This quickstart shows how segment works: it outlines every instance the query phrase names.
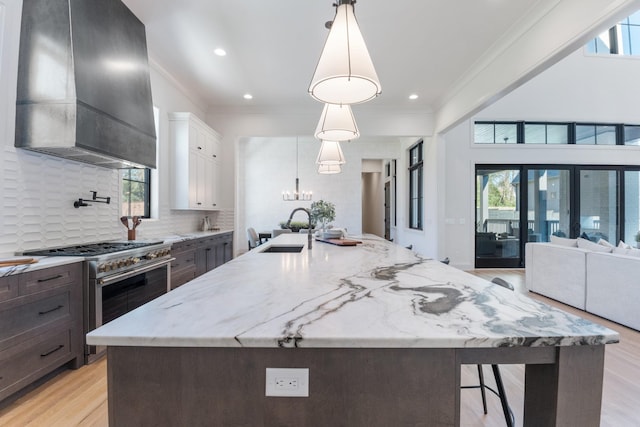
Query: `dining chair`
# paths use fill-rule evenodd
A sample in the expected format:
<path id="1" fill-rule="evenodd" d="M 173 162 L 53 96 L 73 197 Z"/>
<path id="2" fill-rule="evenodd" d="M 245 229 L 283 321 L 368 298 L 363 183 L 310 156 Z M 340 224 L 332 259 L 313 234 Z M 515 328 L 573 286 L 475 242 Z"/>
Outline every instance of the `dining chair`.
<path id="1" fill-rule="evenodd" d="M 260 240 L 257 233 L 254 228 L 250 227 L 247 229 L 248 245 L 248 249 L 251 250 L 260 245 Z"/>
<path id="2" fill-rule="evenodd" d="M 479 388 L 481 392 L 484 414 L 487 414 L 486 390 L 490 391 L 499 397 L 507 426 L 512 427 L 515 425 L 515 418 L 513 412 L 509 406 L 499 367 L 496 363 L 491 365 L 496 385 L 497 390 L 494 389 L 486 384 L 484 380 L 483 365 L 478 363 L 477 367 L 480 385 L 462 386 L 460 387 L 464 389 L 473 388 Z M 499 277 L 495 277 L 490 281 L 495 284 L 514 291 L 514 285 Z"/>

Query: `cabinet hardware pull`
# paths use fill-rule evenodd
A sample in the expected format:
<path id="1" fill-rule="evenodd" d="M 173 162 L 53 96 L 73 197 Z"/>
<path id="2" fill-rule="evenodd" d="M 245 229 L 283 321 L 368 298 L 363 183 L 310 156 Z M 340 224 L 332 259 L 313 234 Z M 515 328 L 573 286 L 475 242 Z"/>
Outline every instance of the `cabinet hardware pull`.
<path id="1" fill-rule="evenodd" d="M 202 150 L 202 147 L 198 146 L 198 148 L 197 146 L 198 150 Z"/>
<path id="2" fill-rule="evenodd" d="M 201 202 L 197 202 L 197 205 L 201 205 L 202 203 Z"/>
<path id="3" fill-rule="evenodd" d="M 59 350 L 65 347 L 61 344 L 55 348 L 45 352 L 40 355 L 42 357 L 46 357 Z"/>
<path id="4" fill-rule="evenodd" d="M 39 311 L 38 314 L 40 315 L 44 315 L 58 310 L 64 307 L 63 305 L 58 305 L 58 306 L 48 310 L 44 311 Z"/>
<path id="5" fill-rule="evenodd" d="M 49 281 L 65 277 L 61 274 L 60 274 L 58 275 L 43 279 L 38 279 L 37 282 L 40 283 Z"/>
<path id="6" fill-rule="evenodd" d="M 211 251 L 211 248 L 206 248 L 206 251 Z"/>
<path id="7" fill-rule="evenodd" d="M 214 156 L 212 157 L 217 158 L 217 155 L 215 154 L 212 155 Z"/>

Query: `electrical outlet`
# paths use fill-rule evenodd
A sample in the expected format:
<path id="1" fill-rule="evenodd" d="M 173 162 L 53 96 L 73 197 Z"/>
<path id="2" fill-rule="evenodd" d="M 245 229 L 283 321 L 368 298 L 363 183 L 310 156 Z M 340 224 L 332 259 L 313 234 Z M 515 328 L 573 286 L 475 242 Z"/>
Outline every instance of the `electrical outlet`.
<path id="1" fill-rule="evenodd" d="M 265 395 L 277 397 L 309 397 L 309 368 L 266 368 Z"/>

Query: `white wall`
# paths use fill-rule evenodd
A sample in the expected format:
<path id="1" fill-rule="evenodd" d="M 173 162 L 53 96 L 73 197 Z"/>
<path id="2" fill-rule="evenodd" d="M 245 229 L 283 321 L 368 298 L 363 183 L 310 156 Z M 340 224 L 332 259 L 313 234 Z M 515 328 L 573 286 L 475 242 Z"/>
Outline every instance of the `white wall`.
<path id="1" fill-rule="evenodd" d="M 14 148 L 17 71 L 21 1 L 0 2 L 0 115 L 0 255 L 7 255 L 30 249 L 115 239 L 126 239 L 126 229 L 119 223 L 120 186 L 118 171 L 83 164 Z M 158 195 L 159 215 L 157 219 L 144 221 L 137 229 L 139 238 L 147 238 L 196 230 L 205 213 L 169 210 L 168 183 L 168 126 L 167 113 L 173 111 L 192 111 L 204 118 L 204 109 L 193 102 L 165 74 L 154 68 L 151 72 L 151 83 L 154 102 L 160 109 L 159 188 Z M 91 206 L 77 209 L 73 207 L 73 202 L 79 198 L 90 198 L 92 190 L 98 191 L 98 196 L 111 196 L 111 205 L 95 203 Z M 233 228 L 233 211 L 224 210 L 219 213 L 210 213 L 217 225 Z"/>
<path id="2" fill-rule="evenodd" d="M 640 165 L 640 147 L 513 145 L 473 145 L 473 121 L 478 120 L 507 120 L 601 122 L 639 124 L 638 103 L 640 96 L 640 59 L 585 56 L 581 49 L 472 118 L 439 137 L 443 140 L 441 147 L 446 152 L 444 161 L 437 166 L 443 179 L 438 179 L 440 189 L 444 190 L 444 198 L 431 192 L 427 196 L 427 206 L 442 204 L 443 210 L 436 220 L 441 231 L 437 251 L 438 256 L 451 258 L 452 264 L 464 268 L 474 268 L 474 176 L 476 164 L 569 164 Z M 437 154 L 428 156 L 431 163 Z"/>

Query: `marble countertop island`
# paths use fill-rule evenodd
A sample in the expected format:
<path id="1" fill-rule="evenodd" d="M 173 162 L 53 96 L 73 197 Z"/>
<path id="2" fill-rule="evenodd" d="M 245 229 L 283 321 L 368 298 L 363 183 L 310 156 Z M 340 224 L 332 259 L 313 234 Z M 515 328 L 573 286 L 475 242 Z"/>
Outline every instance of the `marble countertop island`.
<path id="1" fill-rule="evenodd" d="M 448 427 L 460 425 L 460 374 L 462 364 L 525 364 L 524 425 L 543 427 L 574 425 L 599 427 L 605 346 L 620 339 L 615 332 L 433 260 L 423 259 L 406 249 L 376 237 L 364 236 L 358 246 L 344 247 L 316 241 L 308 251 L 306 235 L 293 233 L 283 235 L 87 334 L 89 344 L 107 345 L 110 425 L 319 426 L 385 427 L 399 425 Z M 295 384 L 309 386 L 303 397 L 275 397 L 266 390 L 278 389 L 278 379 L 265 374 L 272 368 L 296 368 Z M 264 250 L 280 245 L 303 246 L 300 253 L 269 253 Z"/>
<path id="2" fill-rule="evenodd" d="M 347 348 L 473 348 L 595 345 L 619 342 L 618 333 L 431 259 L 425 259 L 404 248 L 373 236 L 364 236 L 356 247 L 342 247 L 315 241 L 311 250 L 307 250 L 307 235 L 284 234 L 175 290 L 89 333 L 86 340 L 91 345 L 173 347 L 268 347 Z M 271 245 L 305 245 L 300 253 L 264 253 Z"/>

